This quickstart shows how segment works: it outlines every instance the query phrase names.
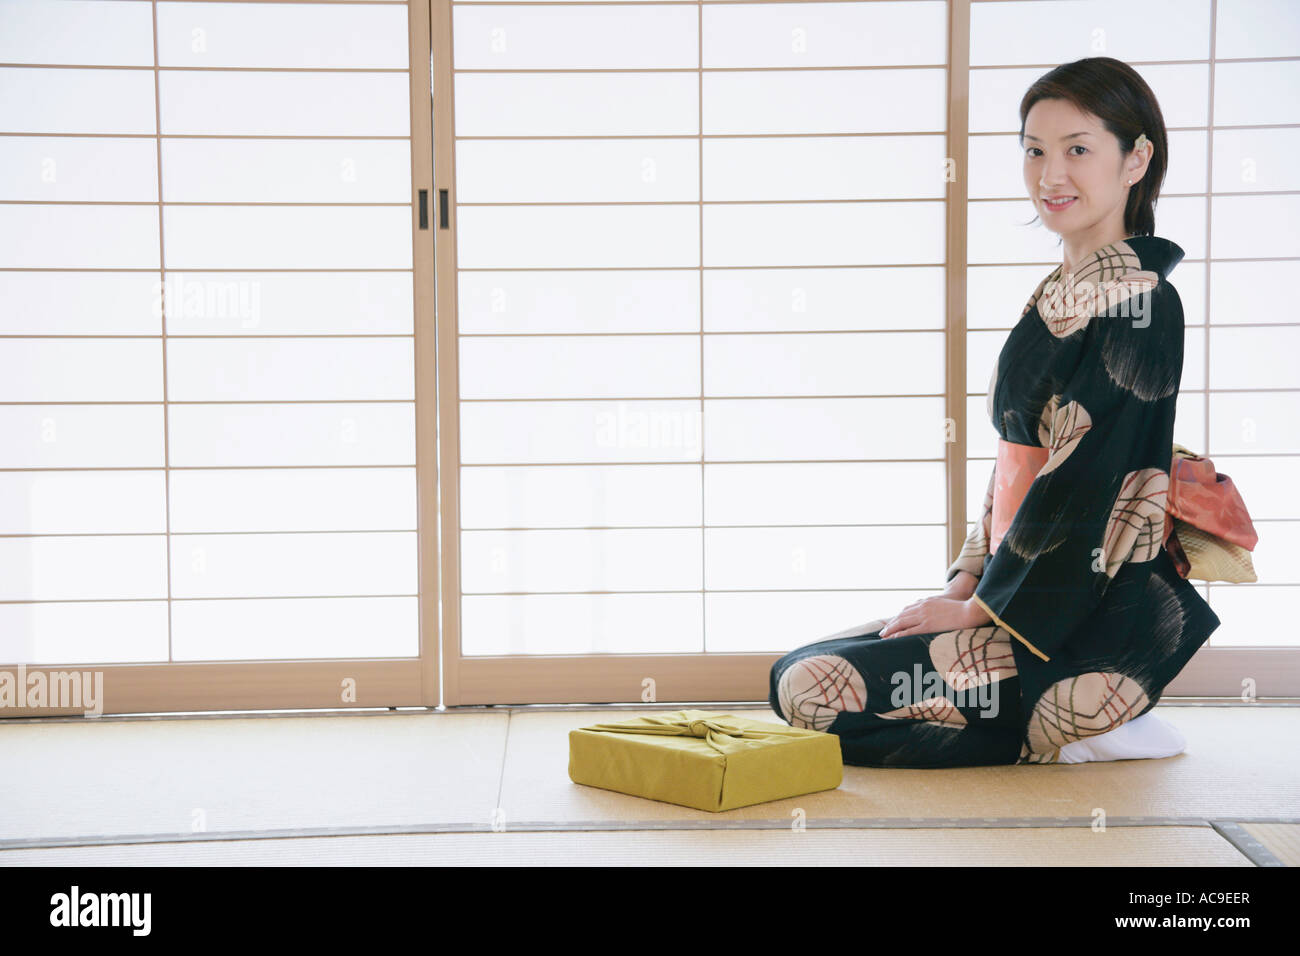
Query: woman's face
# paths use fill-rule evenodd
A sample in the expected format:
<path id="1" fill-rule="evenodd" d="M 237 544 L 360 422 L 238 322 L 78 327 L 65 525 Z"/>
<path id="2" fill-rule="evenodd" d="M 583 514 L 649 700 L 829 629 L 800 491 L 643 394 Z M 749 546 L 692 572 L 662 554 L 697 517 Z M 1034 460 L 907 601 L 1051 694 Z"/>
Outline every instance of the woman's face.
<path id="1" fill-rule="evenodd" d="M 1027 113 L 1022 143 L 1025 187 L 1047 229 L 1066 237 L 1124 232 L 1123 216 L 1129 188 L 1128 179 L 1137 182 L 1146 167 L 1146 157 L 1133 153 L 1126 164 L 1117 139 L 1096 118 L 1083 113 L 1073 103 L 1058 99 L 1040 99 Z"/>

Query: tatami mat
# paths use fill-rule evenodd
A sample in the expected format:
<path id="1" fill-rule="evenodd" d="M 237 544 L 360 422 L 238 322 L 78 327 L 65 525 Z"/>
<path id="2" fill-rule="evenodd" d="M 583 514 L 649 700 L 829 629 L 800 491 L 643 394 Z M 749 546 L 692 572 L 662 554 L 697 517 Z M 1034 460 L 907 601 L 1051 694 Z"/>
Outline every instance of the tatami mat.
<path id="1" fill-rule="evenodd" d="M 5 779 L 0 786 L 0 841 L 25 838 L 280 829 L 475 821 L 490 822 L 498 791 L 509 714 L 396 714 L 353 716 L 0 723 L 0 751 Z"/>
<path id="2" fill-rule="evenodd" d="M 5 779 L 0 788 L 0 847 L 7 843 L 188 835 L 197 830 L 243 836 L 242 830 L 298 838 L 326 829 L 377 832 L 463 825 L 511 828 L 643 821 L 708 825 L 725 821 L 788 820 L 800 809 L 809 821 L 940 825 L 945 817 L 993 828 L 1024 823 L 1071 828 L 1103 811 L 1116 829 L 1220 819 L 1300 819 L 1300 763 L 1291 756 L 1300 725 L 1300 707 L 1160 707 L 1161 714 L 1186 732 L 1189 752 L 1172 758 L 1108 763 L 919 770 L 846 767 L 841 788 L 716 814 L 574 784 L 567 778 L 568 731 L 585 724 L 664 710 L 594 709 L 390 713 L 363 715 L 0 722 Z M 732 712 L 778 720 L 767 708 L 728 708 Z M 534 834 L 458 834 L 455 839 L 504 836 L 525 841 Z M 454 834 L 406 833 L 410 839 L 441 841 Z"/>
<path id="3" fill-rule="evenodd" d="M 856 866 L 968 866 L 1074 865 L 1093 866 L 1253 866 L 1249 860 L 1208 826 L 1202 827 L 1119 827 L 1096 832 L 1087 827 L 1042 829 L 740 831 L 736 830 L 454 834 L 276 839 L 0 851 L 0 866 L 76 866 L 201 865 L 211 866 L 314 865 L 628 866 Z"/>
<path id="4" fill-rule="evenodd" d="M 714 814 L 717 818 L 787 818 L 796 807 L 811 817 L 1090 817 L 1099 809 L 1111 817 L 1300 817 L 1300 762 L 1294 758 L 1294 740 L 1300 737 L 1300 708 L 1164 707 L 1157 712 L 1184 732 L 1189 744 L 1186 752 L 1171 758 L 1067 765 L 1036 765 L 935 769 L 845 767 L 840 789 Z M 507 820 L 663 819 L 693 818 L 699 811 L 571 783 L 567 777 L 567 730 L 609 718 L 578 713 L 516 713 L 511 720 L 501 801 Z M 733 710 L 758 719 L 780 720 L 767 708 L 760 711 Z"/>

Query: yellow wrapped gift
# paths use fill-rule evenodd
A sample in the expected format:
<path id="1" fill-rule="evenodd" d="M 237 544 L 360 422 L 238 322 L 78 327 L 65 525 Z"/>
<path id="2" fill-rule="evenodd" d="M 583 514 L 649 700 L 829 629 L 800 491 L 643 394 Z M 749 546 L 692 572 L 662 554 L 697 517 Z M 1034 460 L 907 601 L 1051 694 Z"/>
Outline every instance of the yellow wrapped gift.
<path id="1" fill-rule="evenodd" d="M 715 812 L 836 788 L 842 781 L 843 764 L 838 736 L 824 732 L 700 710 L 685 710 L 619 722 L 588 725 L 570 731 L 569 777 L 576 783 Z"/>

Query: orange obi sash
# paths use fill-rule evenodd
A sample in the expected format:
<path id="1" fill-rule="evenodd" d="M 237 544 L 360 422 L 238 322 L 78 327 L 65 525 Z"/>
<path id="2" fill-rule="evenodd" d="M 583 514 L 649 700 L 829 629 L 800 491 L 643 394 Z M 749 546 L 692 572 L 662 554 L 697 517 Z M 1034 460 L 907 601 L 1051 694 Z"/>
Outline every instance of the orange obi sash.
<path id="1" fill-rule="evenodd" d="M 990 554 L 995 552 L 999 543 L 1006 534 L 1019 507 L 1037 475 L 1049 457 L 1049 449 L 1041 446 L 1012 443 L 999 437 L 992 507 L 990 537 L 988 548 Z"/>
<path id="2" fill-rule="evenodd" d="M 1219 540 L 1254 551 L 1258 537 L 1241 496 L 1229 476 L 1218 473 L 1210 458 L 1195 455 L 1175 443 L 1169 474 L 1166 511 L 1170 519 L 1177 518 Z M 1008 530 L 1030 487 L 1049 456 L 1049 448 L 1013 443 L 999 438 L 991 514 L 988 552 L 993 555 Z M 1163 543 L 1183 577 L 1187 576 L 1190 566 L 1174 532 L 1174 520 L 1165 520 Z"/>

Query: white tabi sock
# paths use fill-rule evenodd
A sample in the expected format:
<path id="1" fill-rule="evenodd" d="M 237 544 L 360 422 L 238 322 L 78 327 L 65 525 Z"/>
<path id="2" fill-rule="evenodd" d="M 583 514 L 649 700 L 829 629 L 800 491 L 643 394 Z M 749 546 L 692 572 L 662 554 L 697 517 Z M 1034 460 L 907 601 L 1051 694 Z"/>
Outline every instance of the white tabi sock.
<path id="1" fill-rule="evenodd" d="M 1186 747 L 1186 739 L 1179 729 L 1157 717 L 1152 710 L 1110 731 L 1071 742 L 1060 748 L 1058 758 L 1059 763 L 1074 763 L 1128 759 L 1161 758 L 1182 753 Z"/>

